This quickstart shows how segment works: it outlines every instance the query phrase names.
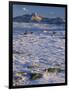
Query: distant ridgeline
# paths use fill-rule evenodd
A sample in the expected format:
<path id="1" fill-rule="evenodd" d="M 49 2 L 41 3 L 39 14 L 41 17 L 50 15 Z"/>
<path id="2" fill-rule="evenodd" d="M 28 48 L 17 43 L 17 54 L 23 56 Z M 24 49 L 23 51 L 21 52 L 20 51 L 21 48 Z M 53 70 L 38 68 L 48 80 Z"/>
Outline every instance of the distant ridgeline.
<path id="1" fill-rule="evenodd" d="M 31 13 L 33 14 L 25 14 L 21 16 L 14 17 L 13 20 L 15 22 L 21 22 L 34 23 L 40 23 L 53 24 L 64 24 L 65 23 L 64 19 L 63 19 L 59 17 L 52 18 L 48 18 L 41 16 L 40 16 L 35 13 Z"/>

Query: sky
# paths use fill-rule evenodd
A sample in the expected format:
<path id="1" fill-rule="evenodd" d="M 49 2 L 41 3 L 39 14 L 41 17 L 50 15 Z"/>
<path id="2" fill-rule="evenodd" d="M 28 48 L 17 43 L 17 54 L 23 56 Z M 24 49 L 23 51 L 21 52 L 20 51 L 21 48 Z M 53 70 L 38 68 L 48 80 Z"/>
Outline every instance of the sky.
<path id="1" fill-rule="evenodd" d="M 48 17 L 63 17 L 61 18 L 65 17 L 65 8 L 63 7 L 56 7 L 44 6 L 40 6 L 26 5 L 13 5 L 13 17 L 19 16 L 25 14 L 29 14 L 36 13 L 41 16 Z"/>

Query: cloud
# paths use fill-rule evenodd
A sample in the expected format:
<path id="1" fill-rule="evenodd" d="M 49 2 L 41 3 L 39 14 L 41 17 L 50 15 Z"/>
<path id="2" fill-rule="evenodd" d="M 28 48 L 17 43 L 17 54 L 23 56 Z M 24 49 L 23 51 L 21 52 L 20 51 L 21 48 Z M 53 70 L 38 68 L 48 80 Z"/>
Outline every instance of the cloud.
<path id="1" fill-rule="evenodd" d="M 27 8 L 23 7 L 22 9 L 25 11 L 28 11 Z"/>

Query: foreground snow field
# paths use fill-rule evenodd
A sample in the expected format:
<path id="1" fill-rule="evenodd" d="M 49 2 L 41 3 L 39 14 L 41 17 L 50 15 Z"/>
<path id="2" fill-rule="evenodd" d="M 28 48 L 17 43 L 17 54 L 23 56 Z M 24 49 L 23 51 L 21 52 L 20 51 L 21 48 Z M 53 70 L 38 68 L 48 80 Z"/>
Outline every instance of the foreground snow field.
<path id="1" fill-rule="evenodd" d="M 13 84 L 14 86 L 19 85 L 27 85 L 44 84 L 60 83 L 64 83 L 65 81 L 65 31 L 63 30 L 59 30 L 55 29 L 54 31 L 53 28 L 50 32 L 50 30 L 43 29 L 38 28 L 40 29 L 33 27 L 32 29 L 23 27 L 20 30 L 20 26 L 19 28 L 14 28 L 13 31 Z"/>

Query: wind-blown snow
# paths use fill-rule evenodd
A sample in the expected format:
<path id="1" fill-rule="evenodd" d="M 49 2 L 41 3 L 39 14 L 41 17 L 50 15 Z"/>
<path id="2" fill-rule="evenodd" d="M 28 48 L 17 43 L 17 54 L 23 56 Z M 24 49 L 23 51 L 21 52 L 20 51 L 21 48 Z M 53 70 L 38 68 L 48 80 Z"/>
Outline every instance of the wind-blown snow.
<path id="1" fill-rule="evenodd" d="M 16 72 L 24 72 L 28 75 L 20 76 L 21 77 L 22 77 L 17 83 L 15 79 L 13 79 L 13 85 L 24 85 L 41 84 L 58 83 L 64 83 L 65 81 L 65 33 L 63 29 L 62 31 L 56 30 L 58 31 L 53 31 L 53 28 L 52 31 L 46 30 L 48 31 L 44 30 L 44 26 L 40 26 L 42 27 L 41 28 L 43 27 L 42 32 L 42 34 L 40 30 L 40 33 L 37 33 L 38 29 L 37 27 L 37 30 L 33 32 L 33 28 L 35 27 L 31 26 L 33 27 L 32 30 L 33 33 L 31 34 L 30 32 L 25 34 L 24 35 L 25 31 L 24 29 L 25 27 L 23 28 L 23 25 L 22 28 L 22 29 L 17 30 L 13 29 L 13 73 L 14 71 L 13 76 L 15 77 L 17 76 Z M 41 73 L 42 75 L 43 76 L 39 79 L 34 80 L 30 80 L 29 77 L 28 73 Z M 44 69 L 48 69 L 49 68 L 59 68 L 64 71 L 60 72 L 57 73 L 57 72 L 50 73 L 48 72 L 44 72 Z M 27 68 L 30 66 L 34 66 L 34 68 Z M 28 32 L 28 27 L 26 28 L 27 30 Z M 56 32 L 54 33 L 52 32 Z M 46 29 L 46 26 L 45 27 Z"/>
<path id="2" fill-rule="evenodd" d="M 59 26 L 55 24 L 45 24 L 33 23 L 20 23 L 14 22 L 13 25 L 13 27 L 24 28 L 34 28 L 47 29 L 64 29 L 64 24 L 63 26 L 59 25 Z"/>

